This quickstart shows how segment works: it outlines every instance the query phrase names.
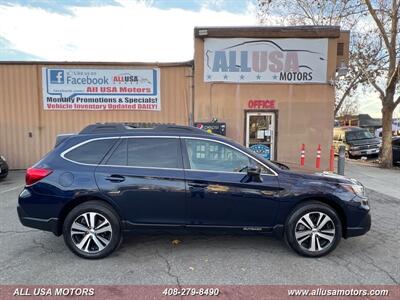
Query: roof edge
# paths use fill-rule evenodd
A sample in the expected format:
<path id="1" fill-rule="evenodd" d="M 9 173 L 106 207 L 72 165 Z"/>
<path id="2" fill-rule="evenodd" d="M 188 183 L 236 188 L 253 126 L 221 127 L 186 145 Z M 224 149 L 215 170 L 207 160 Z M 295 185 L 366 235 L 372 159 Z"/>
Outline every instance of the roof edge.
<path id="1" fill-rule="evenodd" d="M 133 66 L 138 67 L 136 66 L 151 67 L 169 67 L 184 66 L 188 66 L 193 67 L 193 59 L 188 61 L 178 62 L 106 62 L 86 61 L 88 62 L 82 61 L 0 61 L 0 65 L 77 65 L 82 66 L 86 65 L 91 66 Z"/>
<path id="2" fill-rule="evenodd" d="M 319 38 L 323 37 L 328 38 L 338 38 L 340 35 L 340 26 L 258 26 L 224 27 L 214 27 L 194 27 L 194 34 L 196 38 L 218 37 L 223 38 L 243 37 L 252 38 L 260 38 L 264 37 L 273 38 Z"/>

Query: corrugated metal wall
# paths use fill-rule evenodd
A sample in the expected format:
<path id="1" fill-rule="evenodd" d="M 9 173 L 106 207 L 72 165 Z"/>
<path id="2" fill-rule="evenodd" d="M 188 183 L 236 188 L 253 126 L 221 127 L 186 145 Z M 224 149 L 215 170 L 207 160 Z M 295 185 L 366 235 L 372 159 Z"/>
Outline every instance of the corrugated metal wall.
<path id="1" fill-rule="evenodd" d="M 41 72 L 41 67 L 54 67 L 54 65 L 26 64 L 0 64 L 0 153 L 7 157 L 10 167 L 14 169 L 21 169 L 32 165 L 53 147 L 56 135 L 62 133 L 76 132 L 89 124 L 97 122 L 116 122 L 120 121 L 139 122 L 151 122 L 187 124 L 190 115 L 191 101 L 192 67 L 183 65 L 160 66 L 161 96 L 161 111 L 51 111 L 43 110 Z M 101 68 L 145 68 L 130 64 L 113 66 L 108 64 Z M 96 69 L 96 65 L 79 65 L 78 67 L 92 67 Z M 74 67 L 74 65 L 63 65 L 63 67 Z"/>

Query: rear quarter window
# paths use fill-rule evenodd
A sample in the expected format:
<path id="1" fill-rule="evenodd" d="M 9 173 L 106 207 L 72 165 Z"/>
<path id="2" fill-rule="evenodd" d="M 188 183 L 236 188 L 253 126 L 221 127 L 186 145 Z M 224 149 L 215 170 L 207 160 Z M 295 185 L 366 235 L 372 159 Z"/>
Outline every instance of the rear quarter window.
<path id="1" fill-rule="evenodd" d="M 90 141 L 75 148 L 65 153 L 64 157 L 75 162 L 89 164 L 99 164 L 104 157 L 114 144 L 117 139 L 101 139 L 99 140 Z"/>

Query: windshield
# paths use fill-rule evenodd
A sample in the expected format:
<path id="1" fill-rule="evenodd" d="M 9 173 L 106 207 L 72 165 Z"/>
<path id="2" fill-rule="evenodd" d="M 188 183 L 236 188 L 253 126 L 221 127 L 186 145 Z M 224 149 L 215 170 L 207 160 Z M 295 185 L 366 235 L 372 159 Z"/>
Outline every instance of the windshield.
<path id="1" fill-rule="evenodd" d="M 357 140 L 366 139 L 370 139 L 375 137 L 367 130 L 358 130 L 356 131 L 352 131 L 346 132 L 346 141 Z"/>

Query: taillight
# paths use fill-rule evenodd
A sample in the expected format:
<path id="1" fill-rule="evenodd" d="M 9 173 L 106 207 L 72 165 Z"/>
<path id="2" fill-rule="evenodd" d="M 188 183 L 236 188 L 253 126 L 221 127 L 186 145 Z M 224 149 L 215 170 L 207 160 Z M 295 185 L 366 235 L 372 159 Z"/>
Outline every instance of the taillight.
<path id="1" fill-rule="evenodd" d="M 43 168 L 35 168 L 31 167 L 33 168 L 28 168 L 26 172 L 26 178 L 25 176 L 26 185 L 31 185 L 41 180 L 52 173 L 53 171 L 54 170 Z"/>

